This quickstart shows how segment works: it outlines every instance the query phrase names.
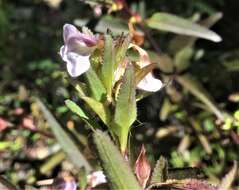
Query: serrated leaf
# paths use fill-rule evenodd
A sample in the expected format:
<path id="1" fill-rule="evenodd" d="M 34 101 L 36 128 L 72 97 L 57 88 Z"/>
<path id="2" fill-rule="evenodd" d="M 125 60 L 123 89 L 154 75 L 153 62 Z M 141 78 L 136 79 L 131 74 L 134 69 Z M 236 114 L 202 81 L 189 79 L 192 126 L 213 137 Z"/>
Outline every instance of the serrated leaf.
<path id="1" fill-rule="evenodd" d="M 110 111 L 106 106 L 105 107 L 103 103 L 99 102 L 92 98 L 88 97 L 81 97 L 88 105 L 99 117 L 104 123 L 105 125 L 109 126 L 110 120 L 111 122 L 111 116 Z"/>
<path id="2" fill-rule="evenodd" d="M 177 82 L 178 82 L 186 89 L 195 96 L 207 106 L 219 119 L 224 120 L 224 117 L 222 113 L 219 109 L 213 102 L 209 96 L 206 91 L 201 85 L 198 81 L 189 74 L 184 74 L 186 75 L 181 75 L 176 77 Z"/>
<path id="3" fill-rule="evenodd" d="M 199 37 L 210 40 L 215 42 L 219 42 L 221 41 L 221 37 L 214 32 L 198 24 L 194 23 L 189 20 L 182 18 L 179 17 L 175 15 L 167 13 L 163 13 L 157 12 L 159 13 L 156 13 L 150 18 L 146 20 L 147 25 L 152 28 L 164 31 L 173 32 L 178 34 Z"/>
<path id="4" fill-rule="evenodd" d="M 236 176 L 237 170 L 237 163 L 235 160 L 232 168 L 229 172 L 222 180 L 222 181 L 219 186 L 217 190 L 229 190 Z"/>
<path id="5" fill-rule="evenodd" d="M 81 117 L 81 118 L 88 119 L 89 119 L 88 117 L 82 109 L 74 102 L 68 99 L 65 101 L 66 106 L 74 113 Z"/>
<path id="6" fill-rule="evenodd" d="M 106 90 L 104 86 L 99 78 L 93 69 L 89 69 L 86 73 L 85 75 L 87 80 L 89 89 L 92 96 L 93 97 L 98 101 L 103 101 L 106 96 Z"/>
<path id="7" fill-rule="evenodd" d="M 150 183 L 151 184 L 159 183 L 164 182 L 167 180 L 168 170 L 168 164 L 166 159 L 162 156 L 161 156 L 159 160 L 158 160 L 154 169 L 153 172 Z"/>
<path id="8" fill-rule="evenodd" d="M 120 153 L 107 134 L 100 131 L 101 130 L 96 130 L 93 135 L 94 142 L 98 151 L 99 156 L 101 160 L 104 171 L 112 187 L 112 189 L 130 189 L 139 190 L 141 189 L 133 173 L 128 164 L 124 159 Z"/>
<path id="9" fill-rule="evenodd" d="M 91 171 L 91 167 L 87 160 L 84 157 L 75 143 L 72 139 L 63 128 L 57 121 L 51 113 L 46 107 L 40 99 L 36 99 L 37 104 L 45 117 L 55 136 L 57 140 L 61 146 L 64 151 L 68 156 L 74 165 L 78 167 L 78 168 L 85 167 L 86 171 L 89 172 Z"/>
<path id="10" fill-rule="evenodd" d="M 104 85 L 106 89 L 108 98 L 111 98 L 112 92 L 112 87 L 114 78 L 115 64 L 115 51 L 113 43 L 113 40 L 111 36 L 109 35 L 105 35 L 104 55 L 104 61 L 101 70 L 101 78 Z"/>
<path id="11" fill-rule="evenodd" d="M 135 87 L 135 83 L 134 70 L 132 65 L 129 65 L 126 69 L 125 73 L 123 77 L 120 91 L 117 99 L 116 104 L 114 119 L 114 123 L 115 125 L 113 129 L 119 138 L 121 149 L 123 151 L 125 151 L 127 144 L 128 135 L 130 127 L 136 119 L 137 112 L 136 109 Z"/>
<path id="12" fill-rule="evenodd" d="M 115 70 L 118 66 L 118 65 L 122 63 L 125 58 L 126 54 L 127 51 L 130 43 L 130 36 L 128 35 L 126 36 L 124 36 L 119 39 L 118 38 L 118 43 L 116 47 L 116 59 Z"/>

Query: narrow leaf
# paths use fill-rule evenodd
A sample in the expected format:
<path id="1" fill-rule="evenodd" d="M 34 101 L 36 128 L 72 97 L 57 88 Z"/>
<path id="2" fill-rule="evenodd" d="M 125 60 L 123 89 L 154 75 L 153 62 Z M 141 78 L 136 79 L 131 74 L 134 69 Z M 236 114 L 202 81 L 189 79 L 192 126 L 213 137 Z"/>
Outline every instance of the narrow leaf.
<path id="1" fill-rule="evenodd" d="M 112 88 L 114 76 L 115 60 L 115 51 L 113 43 L 113 40 L 111 36 L 109 35 L 105 35 L 104 55 L 104 61 L 101 70 L 101 76 L 102 80 L 107 92 L 108 98 L 111 98 Z"/>
<path id="2" fill-rule="evenodd" d="M 85 167 L 86 171 L 89 172 L 91 171 L 91 167 L 88 162 L 84 157 L 77 146 L 72 139 L 66 132 L 63 128 L 57 121 L 51 113 L 46 107 L 40 100 L 41 99 L 37 99 L 36 101 L 40 109 L 45 117 L 51 128 L 56 138 L 64 151 L 68 156 L 71 160 L 73 164 L 79 168 L 84 167 Z"/>
<path id="3" fill-rule="evenodd" d="M 82 118 L 86 119 L 90 119 L 88 117 L 82 109 L 74 102 L 68 99 L 65 101 L 66 106 L 73 112 Z"/>
<path id="4" fill-rule="evenodd" d="M 100 79 L 99 79 L 97 75 L 93 69 L 89 69 L 86 73 L 86 75 L 85 75 L 87 80 L 90 92 L 92 96 L 93 97 L 98 101 L 99 101 L 103 100 L 106 95 L 106 90 Z"/>
<path id="5" fill-rule="evenodd" d="M 156 66 L 157 65 L 152 63 L 144 67 L 137 72 L 136 73 L 135 79 L 136 81 L 136 85 L 149 73 L 156 67 Z"/>
<path id="6" fill-rule="evenodd" d="M 232 168 L 229 172 L 223 179 L 218 188 L 218 190 L 229 190 L 236 176 L 237 170 L 237 162 L 235 161 Z"/>
<path id="7" fill-rule="evenodd" d="M 179 180 L 172 184 L 171 187 L 172 187 L 184 190 L 217 190 L 217 187 L 213 185 L 208 183 L 207 181 L 195 179 L 187 179 L 183 180 Z M 225 188 L 224 190 L 226 190 Z"/>
<path id="8" fill-rule="evenodd" d="M 168 166 L 167 160 L 162 156 L 161 156 L 159 160 L 157 162 L 155 167 L 153 171 L 152 177 L 150 183 L 151 184 L 165 182 L 167 180 Z"/>
<path id="9" fill-rule="evenodd" d="M 123 151 L 126 149 L 128 136 L 129 131 L 130 127 L 136 119 L 136 114 L 137 116 L 136 109 L 135 86 L 135 82 L 134 71 L 132 65 L 129 65 L 127 69 L 123 78 L 120 91 L 116 103 L 116 107 L 114 119 L 114 123 L 117 125 L 113 127 L 116 133 L 116 134 L 119 138 L 119 139 L 121 146 L 121 150 Z"/>
<path id="10" fill-rule="evenodd" d="M 190 60 L 193 54 L 193 49 L 190 47 L 186 47 L 184 48 L 178 52 L 176 54 L 174 60 L 174 64 L 178 72 L 181 72 L 188 68 L 188 67 L 190 64 Z"/>
<path id="11" fill-rule="evenodd" d="M 182 86 L 195 96 L 207 106 L 219 119 L 223 120 L 224 118 L 223 114 L 222 113 L 219 109 L 213 102 L 210 98 L 206 91 L 205 90 L 198 81 L 191 76 L 192 75 L 186 74 L 185 75 L 177 76 L 176 79 Z"/>
<path id="12" fill-rule="evenodd" d="M 168 170 L 168 174 L 167 178 L 170 179 L 175 179 L 179 180 L 186 179 L 190 178 L 201 179 L 205 177 L 205 175 L 202 170 L 198 168 L 189 167 L 187 168 L 171 168 Z"/>
<path id="13" fill-rule="evenodd" d="M 192 179 L 176 180 L 171 179 L 164 182 L 152 184 L 148 189 L 151 189 L 153 187 L 158 187 L 175 188 L 183 190 L 217 190 L 217 186 L 212 185 L 207 182 L 207 181 L 195 179 Z"/>
<path id="14" fill-rule="evenodd" d="M 163 103 L 161 107 L 160 114 L 159 112 L 159 117 L 161 121 L 165 121 L 168 117 L 170 113 L 172 110 L 172 104 L 169 100 L 168 98 L 164 98 Z M 158 130 L 161 131 L 159 130 L 164 129 L 162 127 Z M 168 127 L 167 128 L 168 130 Z"/>
<path id="15" fill-rule="evenodd" d="M 2 176 L 0 174 L 0 189 L 5 190 L 19 190 L 19 188 L 18 188 L 9 181 Z"/>
<path id="16" fill-rule="evenodd" d="M 173 53 L 177 52 L 182 49 L 186 47 L 193 47 L 194 44 L 198 38 L 199 37 L 193 37 L 178 35 L 172 40 L 170 42 L 169 48 L 172 52 Z M 199 24 L 207 28 L 209 28 L 219 21 L 222 17 L 222 13 L 219 12 L 219 13 L 214 14 L 207 18 L 199 22 Z"/>
<path id="17" fill-rule="evenodd" d="M 94 134 L 93 135 L 94 142 L 98 151 L 99 156 L 101 160 L 104 171 L 112 187 L 112 189 L 130 189 L 139 190 L 141 189 L 135 177 L 128 164 L 124 159 L 120 153 L 107 134 L 100 131 L 101 130 L 96 130 Z"/>
<path id="18" fill-rule="evenodd" d="M 99 117 L 108 127 L 111 119 L 111 117 L 110 110 L 100 102 L 99 102 L 92 98 L 88 97 L 82 97 L 82 98 L 88 105 Z"/>
<path id="19" fill-rule="evenodd" d="M 214 32 L 204 27 L 192 22 L 191 21 L 171 14 L 157 12 L 159 13 L 156 13 L 150 18 L 146 21 L 147 25 L 152 28 L 164 31 L 173 32 L 179 34 L 192 36 L 199 37 L 210 40 L 215 42 L 219 42 L 221 41 L 221 37 Z"/>
<path id="20" fill-rule="evenodd" d="M 66 156 L 64 152 L 63 151 L 59 151 L 53 155 L 48 159 L 47 160 L 47 161 L 42 164 L 40 168 L 40 172 L 43 174 L 47 174 L 48 172 L 53 171 L 54 168 L 61 163 L 62 163 L 62 162 L 65 158 Z"/>
<path id="21" fill-rule="evenodd" d="M 120 38 L 117 45 L 116 46 L 116 60 L 115 69 L 117 68 L 119 64 L 121 64 L 125 58 L 126 54 L 127 51 L 130 43 L 130 38 L 128 34 L 125 38 L 124 36 Z"/>

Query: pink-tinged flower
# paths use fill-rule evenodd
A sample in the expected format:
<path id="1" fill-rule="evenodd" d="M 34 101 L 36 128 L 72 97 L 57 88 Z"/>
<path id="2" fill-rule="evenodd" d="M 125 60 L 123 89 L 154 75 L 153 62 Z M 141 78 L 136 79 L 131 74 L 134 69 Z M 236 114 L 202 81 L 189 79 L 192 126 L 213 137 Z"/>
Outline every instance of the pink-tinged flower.
<path id="1" fill-rule="evenodd" d="M 143 90 L 151 92 L 155 92 L 161 89 L 163 85 L 161 81 L 161 80 L 155 78 L 152 74 L 153 73 L 149 73 L 137 84 L 137 88 Z M 141 48 L 138 46 L 134 44 L 132 44 L 129 46 L 135 48 L 138 52 L 140 56 L 140 60 L 137 63 L 138 65 L 141 69 L 146 66 L 150 64 L 151 64 L 149 57 L 146 51 Z"/>
<path id="2" fill-rule="evenodd" d="M 151 170 L 150 164 L 149 163 L 146 157 L 146 152 L 144 146 L 142 145 L 140 153 L 135 163 L 135 173 L 140 184 L 144 189 L 146 186 L 146 184 L 150 176 Z"/>
<path id="3" fill-rule="evenodd" d="M 96 171 L 87 176 L 87 180 L 90 187 L 91 188 L 93 188 L 98 185 L 104 183 L 106 183 L 106 177 L 103 173 L 102 171 Z"/>
<path id="4" fill-rule="evenodd" d="M 65 45 L 60 48 L 60 54 L 64 62 L 65 61 L 66 62 L 67 70 L 71 77 L 76 77 L 82 74 L 87 71 L 90 67 L 90 61 L 89 59 L 90 55 L 94 50 L 98 42 L 98 37 L 94 35 L 93 35 L 91 31 L 85 27 L 82 28 L 82 32 L 78 31 L 76 27 L 70 24 L 65 24 L 63 27 L 63 34 L 64 44 Z"/>

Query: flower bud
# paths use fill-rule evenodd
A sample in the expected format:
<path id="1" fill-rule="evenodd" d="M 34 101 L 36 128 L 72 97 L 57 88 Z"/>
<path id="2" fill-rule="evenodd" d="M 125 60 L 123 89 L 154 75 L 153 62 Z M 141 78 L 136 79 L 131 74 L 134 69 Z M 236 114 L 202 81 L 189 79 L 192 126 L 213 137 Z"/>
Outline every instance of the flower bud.
<path id="1" fill-rule="evenodd" d="M 136 161 L 135 166 L 135 173 L 140 184 L 144 189 L 145 187 L 147 182 L 150 176 L 151 170 L 151 169 L 150 165 L 147 159 L 145 154 L 146 152 L 144 146 L 142 145 L 140 153 Z"/>

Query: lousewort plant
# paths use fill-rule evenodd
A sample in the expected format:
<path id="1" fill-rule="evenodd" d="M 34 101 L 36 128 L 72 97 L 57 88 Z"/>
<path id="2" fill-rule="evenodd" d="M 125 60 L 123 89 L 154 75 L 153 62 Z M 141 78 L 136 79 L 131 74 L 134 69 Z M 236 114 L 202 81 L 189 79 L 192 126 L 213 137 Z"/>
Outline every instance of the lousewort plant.
<path id="1" fill-rule="evenodd" d="M 91 128 L 93 135 L 93 140 L 103 167 L 103 171 L 98 171 L 88 175 L 88 183 L 85 187 L 90 189 L 102 183 L 107 183 L 114 189 L 150 189 L 154 187 L 161 188 L 174 188 L 190 190 L 216 190 L 220 189 L 224 182 L 219 185 L 213 185 L 202 179 L 198 179 L 200 172 L 197 168 L 183 168 L 178 171 L 178 169 L 170 169 L 165 158 L 161 157 L 152 171 L 150 164 L 147 158 L 144 146 L 143 145 L 137 159 L 131 170 L 130 161 L 129 136 L 130 130 L 137 118 L 137 102 L 144 96 L 145 92 L 150 93 L 158 91 L 164 86 L 160 79 L 155 78 L 152 72 L 157 65 L 151 62 L 150 58 L 146 50 L 139 46 L 134 39 L 135 35 L 135 31 L 130 27 L 130 33 L 118 36 L 114 36 L 109 32 L 106 34 L 98 34 L 94 35 L 88 28 L 83 27 L 81 32 L 74 26 L 70 24 L 65 24 L 63 28 L 63 34 L 64 44 L 59 51 L 62 59 L 66 64 L 66 69 L 69 75 L 69 80 L 78 92 L 80 98 L 84 104 L 78 104 L 71 100 L 66 100 L 66 104 L 68 108 L 78 115 Z M 235 173 L 236 162 L 232 169 L 225 179 L 229 185 Z M 219 41 L 219 37 L 215 35 L 212 41 Z M 106 126 L 107 131 L 103 132 L 102 130 L 102 125 Z M 88 172 L 92 172 L 91 168 Z"/>

